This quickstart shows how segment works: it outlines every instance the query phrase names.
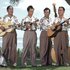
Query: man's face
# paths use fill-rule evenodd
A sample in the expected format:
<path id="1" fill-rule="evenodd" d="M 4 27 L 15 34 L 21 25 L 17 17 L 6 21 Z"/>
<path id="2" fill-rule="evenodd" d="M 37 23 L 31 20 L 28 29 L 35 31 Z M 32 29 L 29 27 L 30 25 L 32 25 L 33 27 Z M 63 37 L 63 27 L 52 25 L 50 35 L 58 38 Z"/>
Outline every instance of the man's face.
<path id="1" fill-rule="evenodd" d="M 45 10 L 44 13 L 45 16 L 48 17 L 49 17 L 50 13 L 49 10 Z"/>
<path id="2" fill-rule="evenodd" d="M 13 8 L 11 6 L 7 11 L 9 15 L 13 15 Z"/>
<path id="3" fill-rule="evenodd" d="M 34 9 L 30 9 L 28 12 L 28 15 L 31 16 L 33 15 L 34 11 Z"/>
<path id="4" fill-rule="evenodd" d="M 58 11 L 59 16 L 63 16 L 64 14 L 64 12 L 63 8 L 59 8 Z"/>

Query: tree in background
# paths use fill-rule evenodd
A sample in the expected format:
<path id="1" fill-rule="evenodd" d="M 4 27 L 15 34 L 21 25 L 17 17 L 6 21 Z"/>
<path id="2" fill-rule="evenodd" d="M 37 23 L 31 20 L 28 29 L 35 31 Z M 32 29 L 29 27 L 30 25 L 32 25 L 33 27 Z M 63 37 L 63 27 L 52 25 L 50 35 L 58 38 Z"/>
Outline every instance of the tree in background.
<path id="1" fill-rule="evenodd" d="M 10 0 L 10 3 L 14 5 L 18 5 L 21 0 Z M 65 0 L 69 5 L 70 5 L 70 0 Z"/>
<path id="2" fill-rule="evenodd" d="M 10 0 L 10 3 L 13 5 L 18 5 L 21 0 Z"/>
<path id="3" fill-rule="evenodd" d="M 70 0 L 65 0 L 69 5 L 70 5 Z"/>

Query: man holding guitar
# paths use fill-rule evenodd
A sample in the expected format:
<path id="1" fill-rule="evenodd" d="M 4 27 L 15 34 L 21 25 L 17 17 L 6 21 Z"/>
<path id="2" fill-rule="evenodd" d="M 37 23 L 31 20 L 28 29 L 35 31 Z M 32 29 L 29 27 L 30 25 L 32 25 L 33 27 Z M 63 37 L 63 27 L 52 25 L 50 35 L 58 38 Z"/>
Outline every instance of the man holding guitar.
<path id="1" fill-rule="evenodd" d="M 17 56 L 16 52 L 17 48 L 16 50 L 17 46 L 17 37 L 16 30 L 14 28 L 12 31 L 5 34 L 5 36 L 3 36 L 3 55 L 8 63 L 8 60 L 10 62 L 12 66 L 16 66 L 17 60 L 16 54 Z M 12 6 L 8 6 L 7 9 L 8 14 L 5 16 L 4 16 L 3 20 L 5 23 L 9 22 L 10 24 L 8 27 L 9 29 L 12 25 L 17 24 L 18 25 L 19 24 L 17 19 L 13 14 L 13 7 Z"/>
<path id="2" fill-rule="evenodd" d="M 67 26 L 67 22 L 65 22 L 64 21 L 67 19 L 64 17 L 65 8 L 63 7 L 59 7 L 58 10 L 58 14 L 59 16 L 55 18 L 54 25 L 57 27 L 53 30 L 56 30 L 58 32 L 54 37 L 54 46 L 56 54 L 56 65 L 58 66 L 62 64 L 66 65 L 70 65 L 68 63 L 68 37 Z M 64 22 L 65 23 L 61 24 L 63 22 Z"/>
<path id="3" fill-rule="evenodd" d="M 32 66 L 36 66 L 35 59 L 36 61 L 36 53 L 35 52 L 37 40 L 37 35 L 35 31 L 36 31 L 36 25 L 37 27 L 36 23 L 37 25 L 37 19 L 33 16 L 34 10 L 33 6 L 29 5 L 31 6 L 28 6 L 27 10 L 28 12 L 28 16 L 23 19 L 21 23 L 22 25 L 23 26 L 24 26 L 25 33 L 24 34 L 23 43 L 23 47 L 22 60 L 22 65 L 25 66 L 27 64 L 26 59 L 28 51 L 29 49 L 30 54 L 30 58 L 31 60 Z"/>
<path id="4" fill-rule="evenodd" d="M 7 66 L 6 62 L 2 54 L 2 51 L 0 47 L 0 66 Z M 4 20 L 0 17 L 0 22 L 2 22 Z M 3 27 L 0 25 L 0 29 L 2 29 L 3 30 Z M 1 24 L 1 23 L 0 23 Z"/>

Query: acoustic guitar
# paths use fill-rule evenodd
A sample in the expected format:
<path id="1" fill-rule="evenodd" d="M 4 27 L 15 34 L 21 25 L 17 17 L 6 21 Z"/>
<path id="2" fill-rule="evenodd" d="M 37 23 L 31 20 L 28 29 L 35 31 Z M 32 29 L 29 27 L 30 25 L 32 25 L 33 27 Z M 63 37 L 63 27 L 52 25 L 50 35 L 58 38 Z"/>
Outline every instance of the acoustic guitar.
<path id="1" fill-rule="evenodd" d="M 37 28 L 37 23 L 39 20 L 38 19 L 32 22 L 24 22 L 24 25 L 21 25 L 21 29 L 25 31 L 28 30 L 33 30 L 32 27 L 32 25 L 36 26 L 34 27 Z"/>
<path id="2" fill-rule="evenodd" d="M 0 37 L 4 36 L 7 32 L 11 32 L 15 29 L 17 29 L 17 24 L 12 25 L 12 23 L 10 21 L 6 23 L 2 21 L 0 22 L 0 26 L 3 26 L 5 28 L 4 32 L 1 28 L 0 31 Z"/>
<path id="3" fill-rule="evenodd" d="M 62 31 L 62 23 L 63 25 L 66 21 L 70 20 L 70 18 L 66 19 L 68 20 L 63 21 L 63 22 L 58 24 L 58 25 L 51 26 L 47 31 L 48 37 L 54 37 L 56 34 L 57 36 L 57 34 L 61 29 Z M 54 27 L 54 29 L 51 28 Z"/>

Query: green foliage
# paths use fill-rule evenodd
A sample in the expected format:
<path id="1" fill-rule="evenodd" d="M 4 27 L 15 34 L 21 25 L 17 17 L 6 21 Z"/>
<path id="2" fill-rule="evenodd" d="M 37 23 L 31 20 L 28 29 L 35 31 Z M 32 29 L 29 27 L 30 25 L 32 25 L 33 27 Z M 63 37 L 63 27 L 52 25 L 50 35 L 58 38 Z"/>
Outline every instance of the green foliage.
<path id="1" fill-rule="evenodd" d="M 21 51 L 18 47 L 17 54 L 17 66 L 21 66 L 22 58 L 22 49 Z M 39 52 L 40 48 L 38 47 L 36 47 L 36 60 L 37 64 L 40 64 L 40 50 Z M 27 61 L 28 65 L 31 65 L 30 56 L 30 54 L 28 50 L 27 57 Z"/>
<path id="2" fill-rule="evenodd" d="M 20 1 L 21 0 L 10 0 L 10 3 L 13 5 L 18 5 Z"/>
<path id="3" fill-rule="evenodd" d="M 66 1 L 70 6 L 70 0 L 66 0 Z"/>
<path id="4" fill-rule="evenodd" d="M 60 67 L 51 66 L 43 67 L 39 67 L 41 66 L 37 67 L 30 67 L 22 68 L 18 67 L 14 68 L 0 68 L 0 70 L 70 70 L 70 67 L 62 67 L 64 66 Z"/>

